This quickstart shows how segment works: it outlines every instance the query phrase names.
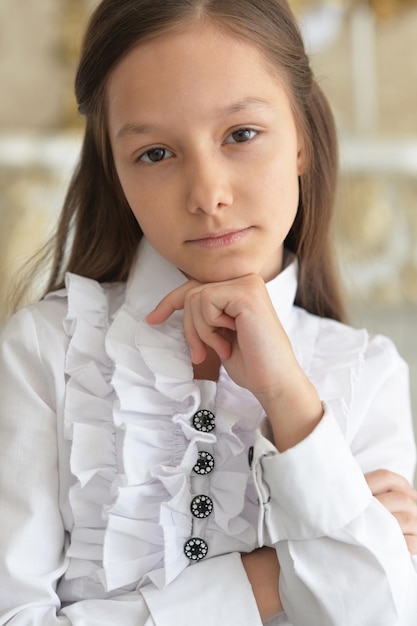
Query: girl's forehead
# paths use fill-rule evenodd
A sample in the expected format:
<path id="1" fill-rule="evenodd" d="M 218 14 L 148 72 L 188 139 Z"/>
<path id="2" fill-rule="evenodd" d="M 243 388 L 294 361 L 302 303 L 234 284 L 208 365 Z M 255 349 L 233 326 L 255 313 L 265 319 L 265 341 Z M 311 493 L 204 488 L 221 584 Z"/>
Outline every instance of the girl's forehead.
<path id="1" fill-rule="evenodd" d="M 205 127 L 214 129 L 224 120 L 240 114 L 248 121 L 258 113 L 273 115 L 278 111 L 281 119 L 290 127 L 297 126 L 290 98 L 284 83 L 272 70 L 263 56 L 255 45 L 229 34 L 222 29 L 195 24 L 174 32 L 166 33 L 135 47 L 114 70 L 108 85 L 107 96 L 107 122 L 110 135 L 117 141 L 133 136 L 148 136 L 161 130 L 189 132 Z"/>
<path id="2" fill-rule="evenodd" d="M 178 87 L 184 86 L 180 82 L 188 79 L 191 88 L 196 89 L 212 84 L 220 83 L 222 78 L 228 76 L 231 83 L 246 75 L 248 81 L 256 81 L 261 77 L 265 80 L 286 87 L 286 83 L 282 69 L 273 64 L 269 56 L 253 42 L 238 36 L 224 27 L 211 22 L 194 22 L 176 26 L 174 30 L 161 33 L 151 38 L 137 43 L 116 66 L 110 75 L 108 86 L 112 91 L 125 77 L 143 83 L 150 82 L 154 83 L 172 77 L 173 71 L 178 82 Z"/>

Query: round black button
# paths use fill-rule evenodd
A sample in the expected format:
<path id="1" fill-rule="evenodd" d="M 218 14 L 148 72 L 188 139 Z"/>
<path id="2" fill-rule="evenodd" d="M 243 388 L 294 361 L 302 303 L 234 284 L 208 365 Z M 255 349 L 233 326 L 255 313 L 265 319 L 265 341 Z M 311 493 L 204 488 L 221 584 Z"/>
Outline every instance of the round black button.
<path id="1" fill-rule="evenodd" d="M 206 451 L 200 451 L 198 460 L 196 464 L 193 469 L 196 474 L 202 475 L 206 475 L 210 473 L 214 468 L 214 458 L 211 454 Z"/>
<path id="2" fill-rule="evenodd" d="M 193 418 L 193 425 L 196 430 L 203 432 L 211 432 L 215 427 L 215 416 L 211 411 L 202 409 L 196 412 Z"/>
<path id="3" fill-rule="evenodd" d="M 197 561 L 203 559 L 207 555 L 208 551 L 208 546 L 204 540 L 197 537 L 193 537 L 186 542 L 184 546 L 184 552 L 187 557 L 188 558 L 193 561 Z"/>
<path id="4" fill-rule="evenodd" d="M 194 517 L 201 519 L 208 517 L 212 513 L 213 509 L 213 503 L 210 497 L 203 495 L 195 496 L 191 502 L 191 511 Z"/>

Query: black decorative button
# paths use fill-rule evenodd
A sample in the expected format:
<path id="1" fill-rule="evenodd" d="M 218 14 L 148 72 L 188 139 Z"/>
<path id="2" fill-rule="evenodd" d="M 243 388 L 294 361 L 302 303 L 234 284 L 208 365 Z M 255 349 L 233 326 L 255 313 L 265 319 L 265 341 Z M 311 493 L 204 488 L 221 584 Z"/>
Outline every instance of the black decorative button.
<path id="1" fill-rule="evenodd" d="M 203 409 L 196 412 L 193 418 L 193 425 L 196 430 L 203 432 L 211 432 L 215 427 L 215 416 L 211 411 Z"/>
<path id="2" fill-rule="evenodd" d="M 188 559 L 193 561 L 197 561 L 203 559 L 207 555 L 208 551 L 208 546 L 206 542 L 202 539 L 197 537 L 193 537 L 186 542 L 184 546 L 184 552 Z"/>
<path id="3" fill-rule="evenodd" d="M 248 454 L 248 463 L 251 470 L 252 468 L 254 453 L 254 448 L 252 445 L 249 449 Z"/>
<path id="4" fill-rule="evenodd" d="M 203 495 L 195 496 L 191 502 L 191 511 L 194 517 L 201 519 L 208 517 L 212 513 L 213 509 L 213 503 L 210 497 Z"/>
<path id="5" fill-rule="evenodd" d="M 206 451 L 199 451 L 199 458 L 196 464 L 193 469 L 196 474 L 202 475 L 206 475 L 210 473 L 214 468 L 214 459 L 212 455 Z"/>

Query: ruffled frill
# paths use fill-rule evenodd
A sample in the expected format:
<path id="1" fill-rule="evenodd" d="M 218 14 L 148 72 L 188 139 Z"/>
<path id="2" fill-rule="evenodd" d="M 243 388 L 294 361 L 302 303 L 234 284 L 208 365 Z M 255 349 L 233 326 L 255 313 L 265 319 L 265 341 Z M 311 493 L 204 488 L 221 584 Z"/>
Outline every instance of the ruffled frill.
<path id="1" fill-rule="evenodd" d="M 68 311 L 64 326 L 70 341 L 66 357 L 65 437 L 72 441 L 70 462 L 71 470 L 77 481 L 70 490 L 69 497 L 73 515 L 74 526 L 71 535 L 71 544 L 67 552 L 69 566 L 65 576 L 67 580 L 89 578 L 98 583 L 102 567 L 103 541 L 106 525 L 102 513 L 104 507 L 110 504 L 112 496 L 112 486 L 117 478 L 116 433 L 112 415 L 113 393 L 111 382 L 113 366 L 105 351 L 104 342 L 109 322 L 107 296 L 105 290 L 94 281 L 69 274 L 66 279 L 68 298 Z"/>
<path id="2" fill-rule="evenodd" d="M 222 407 L 222 419 L 218 426 L 218 441 L 216 449 L 216 472 L 213 478 L 212 490 L 215 498 L 215 520 L 216 526 L 212 529 L 214 534 L 219 531 L 227 535 L 232 546 L 230 551 L 249 552 L 257 547 L 256 521 L 258 513 L 258 503 L 250 469 L 248 451 L 254 444 L 256 431 L 265 417 L 264 410 L 252 394 L 234 383 L 222 367 L 219 378 L 217 403 Z"/>
<path id="3" fill-rule="evenodd" d="M 184 345 L 180 326 L 173 318 L 163 329 L 150 327 L 144 319 L 138 319 L 129 305 L 124 305 L 118 314 L 108 334 L 106 344 L 109 355 L 116 364 L 112 383 L 118 397 L 114 407 L 114 423 L 120 433 L 119 446 L 122 463 L 119 478 L 121 482 L 115 500 L 107 510 L 107 525 L 103 558 L 107 588 L 117 588 L 133 582 L 141 584 L 149 580 L 162 587 L 176 577 L 188 563 L 182 548 L 191 531 L 189 477 L 197 456 L 197 442 L 214 441 L 213 435 L 198 432 L 191 425 L 192 417 L 199 407 L 200 398 L 198 390 L 192 382 L 193 373 L 189 357 Z"/>
<path id="4" fill-rule="evenodd" d="M 161 588 L 177 577 L 189 563 L 184 553 L 184 543 L 192 535 L 191 500 L 191 475 L 200 450 L 209 445 L 216 447 L 216 470 L 210 478 L 214 505 L 213 519 L 207 531 L 213 539 L 213 555 L 224 550 L 224 541 L 216 541 L 216 536 L 228 534 L 230 547 L 249 551 L 255 547 L 256 494 L 248 483 L 247 448 L 263 413 L 249 392 L 242 412 L 242 389 L 239 402 L 233 384 L 224 372 L 219 383 L 219 403 L 222 417 L 216 423 L 215 434 L 198 432 L 192 425 L 192 417 L 200 407 L 201 398 L 198 386 L 193 380 L 193 371 L 183 333 L 181 315 L 174 314 L 163 326 L 153 327 L 146 323 L 145 317 L 126 303 L 118 310 L 113 320 L 109 319 L 107 291 L 94 281 L 70 275 L 67 280 L 69 306 L 65 326 L 70 339 L 66 365 L 67 387 L 65 410 L 65 436 L 71 440 L 71 470 L 77 480 L 69 493 L 74 522 L 68 554 L 70 561 L 66 576 L 68 580 L 84 578 L 101 585 L 106 594 L 118 589 L 134 589 L 149 581 Z"/>

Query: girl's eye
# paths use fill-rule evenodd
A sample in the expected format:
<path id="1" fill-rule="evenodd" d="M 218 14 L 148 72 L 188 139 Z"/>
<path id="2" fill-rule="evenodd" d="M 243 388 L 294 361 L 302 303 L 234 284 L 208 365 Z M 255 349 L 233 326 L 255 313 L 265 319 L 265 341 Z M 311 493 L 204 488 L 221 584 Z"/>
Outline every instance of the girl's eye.
<path id="1" fill-rule="evenodd" d="M 257 135 L 257 131 L 252 129 L 246 128 L 240 128 L 229 135 L 226 140 L 226 143 L 241 143 L 246 142 L 252 139 Z"/>
<path id="2" fill-rule="evenodd" d="M 139 156 L 137 160 L 142 162 L 149 163 L 156 163 L 160 162 L 173 155 L 173 154 L 170 150 L 160 147 L 156 147 L 148 150 Z"/>

